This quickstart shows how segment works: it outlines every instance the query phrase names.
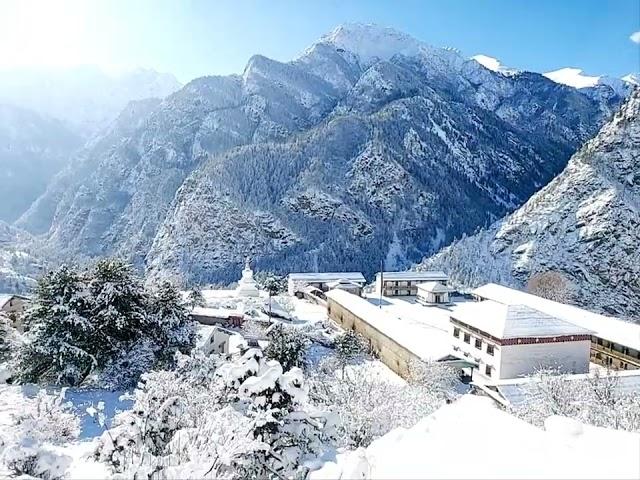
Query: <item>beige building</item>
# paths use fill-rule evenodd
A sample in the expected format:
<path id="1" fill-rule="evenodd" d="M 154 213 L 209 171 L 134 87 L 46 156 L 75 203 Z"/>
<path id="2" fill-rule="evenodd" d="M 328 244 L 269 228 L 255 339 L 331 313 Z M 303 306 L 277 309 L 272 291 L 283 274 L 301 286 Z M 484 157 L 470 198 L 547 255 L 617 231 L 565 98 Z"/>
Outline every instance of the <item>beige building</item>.
<path id="1" fill-rule="evenodd" d="M 621 370 L 640 369 L 640 325 L 584 310 L 578 307 L 549 300 L 518 290 L 495 284 L 488 284 L 474 290 L 472 294 L 478 299 L 482 300 L 486 299 L 507 305 L 514 304 L 526 305 L 575 325 L 592 331 L 590 349 L 590 360 L 608 368 Z"/>
<path id="2" fill-rule="evenodd" d="M 446 286 L 449 277 L 442 271 L 424 271 L 420 272 L 414 271 L 404 271 L 400 272 L 378 272 L 376 275 L 376 292 L 388 297 L 395 296 L 417 296 L 417 285 L 426 282 L 436 282 Z"/>
<path id="3" fill-rule="evenodd" d="M 21 318 L 28 302 L 28 298 L 20 295 L 12 294 L 0 294 L 0 311 L 6 314 L 10 319 L 14 328 L 21 330 L 22 326 Z"/>
<path id="4" fill-rule="evenodd" d="M 454 354 L 451 340 L 446 331 L 428 326 L 407 318 L 394 317 L 365 299 L 341 290 L 331 290 L 326 293 L 328 316 L 346 330 L 353 330 L 361 334 L 368 342 L 371 349 L 385 365 L 402 377 L 407 377 L 412 363 L 418 361 L 427 362 L 434 361 L 443 362 L 458 368 L 471 368 L 475 366 L 471 360 L 466 360 Z"/>

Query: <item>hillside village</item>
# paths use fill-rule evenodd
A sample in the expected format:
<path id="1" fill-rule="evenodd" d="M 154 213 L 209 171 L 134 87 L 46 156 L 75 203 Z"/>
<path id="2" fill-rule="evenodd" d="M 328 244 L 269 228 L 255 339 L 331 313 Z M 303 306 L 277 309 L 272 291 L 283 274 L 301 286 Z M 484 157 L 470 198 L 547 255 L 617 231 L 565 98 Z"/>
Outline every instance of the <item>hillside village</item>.
<path id="1" fill-rule="evenodd" d="M 520 7 L 432 1 L 424 19 L 419 5 L 314 2 L 282 3 L 155 2 L 150 6 L 113 2 L 16 2 L 0 5 L 1 48 L 19 63 L 11 67 L 1 54 L 0 103 L 0 479 L 226 480 L 481 479 L 640 479 L 640 74 L 636 71 L 640 31 L 624 32 L 640 11 L 634 0 L 567 8 L 547 1 Z M 352 20 L 377 16 L 408 30 Z M 65 64 L 75 54 L 88 56 L 91 65 Z M 33 39 L 34 67 L 21 64 Z M 487 44 L 509 63 L 485 55 Z M 445 39 L 453 46 L 438 47 L 424 41 Z M 590 51 L 571 37 L 590 37 Z"/>
<path id="2" fill-rule="evenodd" d="M 522 435 L 535 446 L 529 454 L 513 451 L 511 461 L 527 458 L 564 438 L 571 443 L 571 455 L 554 453 L 556 464 L 551 471 L 539 470 L 540 476 L 560 471 L 558 478 L 574 478 L 576 472 L 586 473 L 573 463 L 588 459 L 598 428 L 615 426 L 598 420 L 595 427 L 579 426 L 596 421 L 581 417 L 582 406 L 571 413 L 551 410 L 531 414 L 532 405 L 543 404 L 538 395 L 555 378 L 568 388 L 566 395 L 572 395 L 586 385 L 606 385 L 625 411 L 620 428 L 640 431 L 640 419 L 633 420 L 635 404 L 623 403 L 640 394 L 640 326 L 496 284 L 488 284 L 464 293 L 450 286 L 445 271 L 379 272 L 370 284 L 360 272 L 296 272 L 284 277 L 257 274 L 257 282 L 248 258 L 234 288 L 183 291 L 181 300 L 198 331 L 195 351 L 213 358 L 223 357 L 236 362 L 257 351 L 268 352 L 271 343 L 280 341 L 271 333 L 281 327 L 299 332 L 309 344 L 307 372 L 322 371 L 323 362 L 333 354 L 346 332 L 356 332 L 366 361 L 352 363 L 349 375 L 371 375 L 383 384 L 398 385 L 414 382 L 416 365 L 439 365 L 430 382 L 442 374 L 458 385 L 429 407 L 437 413 L 415 426 L 411 423 L 378 439 L 367 448 L 328 457 L 310 468 L 311 478 L 346 478 L 380 476 L 382 472 L 405 471 L 409 478 L 421 478 L 443 468 L 438 462 L 421 463 L 417 457 L 404 458 L 410 464 L 401 466 L 380 447 L 414 451 L 416 442 L 431 444 L 451 435 L 470 435 L 473 428 L 483 428 L 496 422 L 502 426 L 488 436 L 498 441 L 500 435 Z M 640 472 L 640 450 L 632 451 L 634 442 L 640 445 L 640 435 L 611 429 L 607 432 L 616 443 L 625 442 L 630 448 L 612 452 L 621 469 L 617 478 L 635 478 Z M 26 329 L 21 320 L 33 300 L 26 296 L 0 295 L 0 308 L 15 331 L 22 333 Z M 102 427 L 78 444 L 85 450 L 91 442 L 104 442 L 105 430 L 119 409 L 131 404 L 111 398 L 110 415 L 103 414 Z M 73 458 L 70 478 L 100 469 L 75 447 L 69 447 Z M 74 389 L 76 414 L 82 416 L 83 431 L 95 403 Z M 7 363 L 2 374 L 5 403 L 18 393 Z M 517 477 L 521 474 L 489 463 L 481 467 L 488 477 L 504 472 Z M 470 474 L 463 467 L 449 471 L 453 479 Z M 0 408 L 0 424 L 9 422 L 6 404 Z M 459 428 L 452 419 L 469 417 L 469 423 Z M 598 465 L 588 476 L 597 479 Z M 293 337 L 285 337 L 285 343 L 300 341 Z M 575 433 L 563 438 L 566 428 Z M 106 395 L 94 390 L 97 399 Z"/>

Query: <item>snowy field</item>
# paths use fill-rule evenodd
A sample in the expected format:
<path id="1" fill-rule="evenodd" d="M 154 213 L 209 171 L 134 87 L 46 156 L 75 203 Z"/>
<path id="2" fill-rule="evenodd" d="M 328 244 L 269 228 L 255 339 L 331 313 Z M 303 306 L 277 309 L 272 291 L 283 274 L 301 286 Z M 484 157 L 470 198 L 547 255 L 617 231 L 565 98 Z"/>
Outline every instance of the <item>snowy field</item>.
<path id="1" fill-rule="evenodd" d="M 563 417 L 550 417 L 542 430 L 499 410 L 488 398 L 467 395 L 450 405 L 446 405 L 411 428 L 399 428 L 376 440 L 368 447 L 338 454 L 336 458 L 311 474 L 312 480 L 361 478 L 382 479 L 398 478 L 407 479 L 514 479 L 518 478 L 591 479 L 640 479 L 640 434 L 587 426 Z"/>

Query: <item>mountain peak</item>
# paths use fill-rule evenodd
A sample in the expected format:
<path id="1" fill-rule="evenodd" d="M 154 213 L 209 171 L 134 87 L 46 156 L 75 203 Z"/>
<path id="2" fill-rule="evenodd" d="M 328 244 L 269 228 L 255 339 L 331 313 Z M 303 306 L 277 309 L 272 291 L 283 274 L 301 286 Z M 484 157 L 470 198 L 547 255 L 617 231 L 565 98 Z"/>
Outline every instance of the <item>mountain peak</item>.
<path id="1" fill-rule="evenodd" d="M 424 48 L 430 47 L 409 35 L 389 27 L 385 27 L 373 24 L 352 23 L 339 25 L 331 32 L 321 38 L 320 42 L 330 43 L 339 48 L 349 51 L 357 55 L 361 61 L 367 63 L 375 59 L 386 60 L 397 54 L 412 56 L 416 55 Z"/>
<path id="2" fill-rule="evenodd" d="M 574 87 L 575 88 L 581 88 L 592 87 L 598 84 L 600 77 L 598 76 L 591 76 L 584 74 L 582 69 L 570 67 L 566 67 L 553 71 L 544 73 L 543 75 L 553 81 L 562 84 Z"/>
<path id="3" fill-rule="evenodd" d="M 517 70 L 506 67 L 496 58 L 481 54 L 479 54 L 472 57 L 471 58 L 486 68 L 492 71 L 505 74 L 510 74 L 517 73 Z"/>
<path id="4" fill-rule="evenodd" d="M 611 88 L 617 94 L 622 97 L 626 96 L 629 90 L 629 85 L 638 85 L 638 75 L 630 74 L 621 78 L 617 78 L 605 75 L 597 76 L 586 75 L 580 68 L 563 68 L 558 70 L 542 74 L 554 82 L 570 86 L 578 89 L 592 87 L 599 85 L 605 85 Z"/>

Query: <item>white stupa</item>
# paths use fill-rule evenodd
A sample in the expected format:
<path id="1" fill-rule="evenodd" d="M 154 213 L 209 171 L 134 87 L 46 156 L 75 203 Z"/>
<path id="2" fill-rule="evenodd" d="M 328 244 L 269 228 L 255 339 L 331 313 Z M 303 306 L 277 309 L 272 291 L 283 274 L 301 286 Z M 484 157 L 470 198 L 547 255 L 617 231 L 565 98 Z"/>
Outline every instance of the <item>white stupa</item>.
<path id="1" fill-rule="evenodd" d="M 236 290 L 236 297 L 259 297 L 259 291 L 255 281 L 253 278 L 253 272 L 250 266 L 249 258 L 247 257 L 245 262 L 245 266 L 242 272 L 242 276 L 238 283 Z"/>

